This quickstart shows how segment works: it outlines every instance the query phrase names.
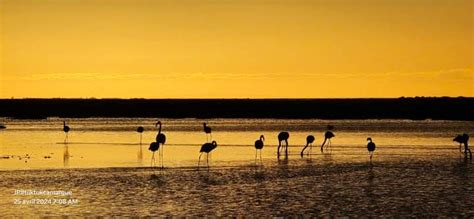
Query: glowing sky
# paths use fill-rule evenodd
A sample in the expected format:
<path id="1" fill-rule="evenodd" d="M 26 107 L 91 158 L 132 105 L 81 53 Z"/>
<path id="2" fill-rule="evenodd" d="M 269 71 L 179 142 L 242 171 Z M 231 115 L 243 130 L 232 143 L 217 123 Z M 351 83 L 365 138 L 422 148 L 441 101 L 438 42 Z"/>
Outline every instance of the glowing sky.
<path id="1" fill-rule="evenodd" d="M 0 98 L 40 97 L 199 98 L 251 98 L 278 97 L 309 98 L 342 97 L 455 96 L 474 96 L 473 46 L 474 0 L 217 0 L 1 0 Z"/>

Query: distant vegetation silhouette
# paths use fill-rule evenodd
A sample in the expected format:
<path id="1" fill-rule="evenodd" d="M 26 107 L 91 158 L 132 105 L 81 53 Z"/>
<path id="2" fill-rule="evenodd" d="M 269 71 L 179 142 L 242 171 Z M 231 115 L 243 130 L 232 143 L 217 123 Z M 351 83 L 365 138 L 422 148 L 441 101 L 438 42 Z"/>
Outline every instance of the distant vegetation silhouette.
<path id="1" fill-rule="evenodd" d="M 426 119 L 449 120 L 474 120 L 474 115 L 471 111 L 474 107 L 474 98 L 400 98 L 396 99 L 0 99 L 0 117 L 10 117 L 20 119 L 44 119 L 48 117 L 80 118 L 91 117 L 108 117 L 185 118 L 297 118 L 301 119 L 308 118 L 331 119 L 405 119 L 422 120 Z"/>

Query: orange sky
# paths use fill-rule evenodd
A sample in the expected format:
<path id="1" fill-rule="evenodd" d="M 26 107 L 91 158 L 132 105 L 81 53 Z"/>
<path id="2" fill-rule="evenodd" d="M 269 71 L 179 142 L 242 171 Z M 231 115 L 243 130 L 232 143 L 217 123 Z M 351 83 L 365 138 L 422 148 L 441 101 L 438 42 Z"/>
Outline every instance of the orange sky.
<path id="1" fill-rule="evenodd" d="M 473 0 L 278 0 L 26 0 L 0 0 L 1 7 L 0 98 L 42 97 L 197 98 L 288 98 L 438 96 L 473 96 L 474 73 L 473 69 Z"/>

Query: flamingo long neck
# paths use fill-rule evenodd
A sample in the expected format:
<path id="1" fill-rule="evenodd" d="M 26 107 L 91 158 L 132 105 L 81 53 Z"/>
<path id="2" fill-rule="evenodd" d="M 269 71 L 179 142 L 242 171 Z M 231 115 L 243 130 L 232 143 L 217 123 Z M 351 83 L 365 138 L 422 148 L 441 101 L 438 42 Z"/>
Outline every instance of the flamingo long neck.
<path id="1" fill-rule="evenodd" d="M 260 136 L 260 140 L 263 142 L 265 140 L 263 136 Z"/>
<path id="2" fill-rule="evenodd" d="M 326 142 L 328 138 L 325 138 L 322 144 L 323 147 Z"/>
<path id="3" fill-rule="evenodd" d="M 63 127 L 66 127 L 66 123 L 67 122 L 63 121 Z"/>
<path id="4" fill-rule="evenodd" d="M 158 134 L 161 134 L 162 126 L 162 125 L 160 122 L 159 125 Z"/>

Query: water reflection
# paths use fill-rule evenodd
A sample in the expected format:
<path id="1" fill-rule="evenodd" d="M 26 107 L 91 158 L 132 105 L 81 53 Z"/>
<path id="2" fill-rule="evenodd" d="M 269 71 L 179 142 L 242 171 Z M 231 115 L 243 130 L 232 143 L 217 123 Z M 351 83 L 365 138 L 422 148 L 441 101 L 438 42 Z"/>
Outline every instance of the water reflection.
<path id="1" fill-rule="evenodd" d="M 141 164 L 143 163 L 143 146 L 141 142 L 141 140 L 139 146 L 138 144 L 137 160 L 138 163 Z M 140 135 L 141 137 L 141 132 Z"/>
<path id="2" fill-rule="evenodd" d="M 69 167 L 69 160 L 70 156 L 69 151 L 69 147 L 67 143 L 65 143 L 63 147 L 63 166 L 65 167 Z"/>
<path id="3" fill-rule="evenodd" d="M 377 196 L 378 195 L 374 194 L 374 190 L 375 186 L 376 186 L 374 182 L 375 176 L 373 168 L 373 166 L 371 165 L 367 167 L 367 181 L 366 185 L 364 189 L 365 195 L 367 198 L 367 208 L 368 212 L 367 215 L 373 215 L 373 210 L 377 204 L 376 198 Z"/>

